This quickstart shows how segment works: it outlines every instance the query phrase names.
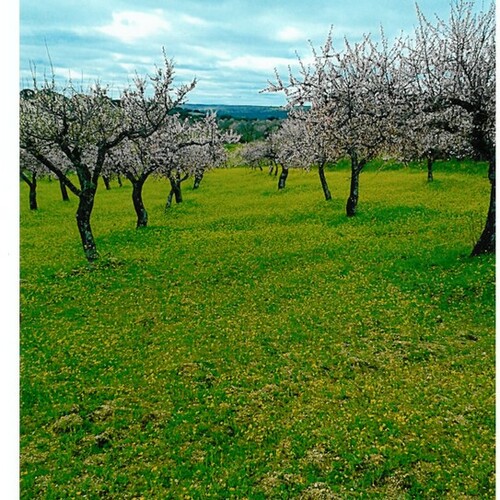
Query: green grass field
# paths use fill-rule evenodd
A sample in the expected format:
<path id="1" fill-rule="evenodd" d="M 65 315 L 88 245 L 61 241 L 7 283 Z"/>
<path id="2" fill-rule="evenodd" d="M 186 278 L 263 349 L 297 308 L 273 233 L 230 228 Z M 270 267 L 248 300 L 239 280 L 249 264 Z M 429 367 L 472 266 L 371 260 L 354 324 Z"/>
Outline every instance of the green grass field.
<path id="1" fill-rule="evenodd" d="M 276 179 L 263 172 L 239 168 L 209 172 L 198 190 L 184 186 L 184 202 L 164 213 L 167 181 L 147 180 L 144 197 L 151 226 L 136 231 L 130 184 L 99 189 L 92 221 L 101 258 L 94 266 L 85 262 L 75 223 L 76 198 L 64 204 L 56 182 L 39 182 L 39 211 L 29 211 L 26 186 L 21 184 L 21 498 L 232 498 L 236 499 L 297 498 L 495 498 L 495 257 L 468 257 L 483 227 L 490 190 L 484 165 L 438 164 L 434 183 L 427 183 L 425 171 L 415 168 L 369 169 L 361 175 L 359 214 L 350 220 L 343 215 L 350 174 L 346 168 L 326 172 L 334 200 L 325 203 L 316 173 L 291 172 L 284 192 L 277 192 Z"/>

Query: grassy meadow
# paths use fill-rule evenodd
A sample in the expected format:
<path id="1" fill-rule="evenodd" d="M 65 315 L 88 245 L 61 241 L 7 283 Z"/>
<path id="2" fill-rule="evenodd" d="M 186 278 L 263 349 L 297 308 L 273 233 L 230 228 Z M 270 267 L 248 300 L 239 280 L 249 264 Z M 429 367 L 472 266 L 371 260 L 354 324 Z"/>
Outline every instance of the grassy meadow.
<path id="1" fill-rule="evenodd" d="M 236 168 L 208 172 L 198 191 L 184 184 L 184 202 L 163 213 L 168 189 L 166 180 L 148 179 L 143 198 L 149 213 L 149 227 L 136 231 L 130 184 L 99 187 L 92 223 L 101 259 L 91 266 L 85 262 L 75 222 L 76 198 L 62 202 L 57 182 L 39 181 L 39 211 L 29 211 L 27 185 L 21 184 L 20 255 L 21 331 L 21 498 L 222 499 L 437 498 L 495 498 L 495 256 L 468 257 L 483 227 L 490 192 L 484 164 L 439 163 L 432 183 L 427 183 L 425 170 L 416 167 L 368 168 L 361 176 L 359 214 L 350 220 L 344 214 L 350 172 L 344 167 L 326 172 L 334 200 L 325 203 L 316 172 L 291 171 L 284 191 L 277 191 L 277 180 L 264 171 Z"/>

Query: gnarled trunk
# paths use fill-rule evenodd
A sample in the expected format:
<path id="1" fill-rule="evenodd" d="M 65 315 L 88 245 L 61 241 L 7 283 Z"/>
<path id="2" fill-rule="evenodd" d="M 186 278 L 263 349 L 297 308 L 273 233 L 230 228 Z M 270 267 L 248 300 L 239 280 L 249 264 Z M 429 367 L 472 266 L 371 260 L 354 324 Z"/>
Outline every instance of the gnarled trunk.
<path id="1" fill-rule="evenodd" d="M 485 226 L 479 239 L 473 249 L 471 255 L 476 256 L 482 254 L 488 254 L 495 253 L 496 239 L 496 192 L 495 157 L 493 152 L 492 160 L 490 158 L 488 176 L 491 184 L 490 201 Z"/>
<path id="2" fill-rule="evenodd" d="M 111 188 L 110 184 L 110 180 L 109 176 L 104 176 L 104 175 L 102 176 L 105 186 L 106 190 L 110 190 Z"/>
<path id="3" fill-rule="evenodd" d="M 66 185 L 65 184 L 60 178 L 59 180 L 60 189 L 61 193 L 63 202 L 64 201 L 69 201 L 69 197 Z"/>
<path id="4" fill-rule="evenodd" d="M 132 194 L 133 205 L 137 215 L 137 223 L 136 228 L 146 227 L 148 222 L 148 215 L 143 202 L 142 195 L 144 180 L 140 180 L 132 183 L 133 187 Z"/>
<path id="5" fill-rule="evenodd" d="M 25 173 L 21 172 L 21 178 L 28 184 L 29 188 L 29 200 L 30 210 L 38 210 L 37 199 L 37 176 L 36 172 L 32 172 L 31 180 Z"/>
<path id="6" fill-rule="evenodd" d="M 171 181 L 171 185 L 174 195 L 176 203 L 181 203 L 183 200 L 181 186 L 181 181 L 177 179 L 172 181 L 172 178 Z"/>
<path id="7" fill-rule="evenodd" d="M 198 189 L 203 178 L 204 174 L 204 172 L 196 172 L 194 178 L 193 190 L 194 189 Z"/>
<path id="8" fill-rule="evenodd" d="M 280 176 L 278 182 L 278 189 L 280 190 L 285 188 L 287 177 L 288 177 L 289 169 L 282 166 L 282 168 Z"/>
<path id="9" fill-rule="evenodd" d="M 432 182 L 433 180 L 433 167 L 434 159 L 430 156 L 428 156 L 427 159 L 427 178 L 428 182 Z"/>
<path id="10" fill-rule="evenodd" d="M 346 204 L 346 214 L 349 218 L 355 215 L 359 197 L 359 171 L 356 169 L 351 170 L 350 192 L 349 197 Z"/>
<path id="11" fill-rule="evenodd" d="M 90 223 L 90 219 L 94 203 L 97 186 L 90 182 L 86 182 L 79 195 L 79 202 L 76 216 L 77 224 L 80 235 L 85 256 L 90 263 L 98 258 L 98 254 Z"/>
<path id="12" fill-rule="evenodd" d="M 318 167 L 318 171 L 321 184 L 325 198 L 326 201 L 331 200 L 332 196 L 328 186 L 325 174 L 324 165 L 325 167 L 324 163 L 321 163 Z"/>
<path id="13" fill-rule="evenodd" d="M 181 187 L 181 179 L 169 176 L 170 186 L 171 184 L 171 189 L 167 198 L 166 209 L 171 207 L 173 197 L 175 197 L 176 203 L 180 203 L 183 201 Z"/>
<path id="14" fill-rule="evenodd" d="M 174 191 L 171 189 L 167 197 L 166 205 L 165 206 L 165 210 L 171 207 Z"/>
<path id="15" fill-rule="evenodd" d="M 353 153 L 350 155 L 351 161 L 351 173 L 350 190 L 350 194 L 346 204 L 346 215 L 349 217 L 356 215 L 356 211 L 359 197 L 359 177 L 362 170 L 366 164 L 367 160 L 365 159 L 358 161 L 357 153 Z"/>

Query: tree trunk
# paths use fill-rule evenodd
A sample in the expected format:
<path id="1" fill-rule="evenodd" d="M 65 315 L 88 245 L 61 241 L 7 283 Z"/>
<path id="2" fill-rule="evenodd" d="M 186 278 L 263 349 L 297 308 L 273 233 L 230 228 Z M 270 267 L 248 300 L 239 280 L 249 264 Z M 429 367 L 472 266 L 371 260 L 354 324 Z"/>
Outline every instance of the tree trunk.
<path id="1" fill-rule="evenodd" d="M 171 178 L 170 180 L 172 188 L 176 203 L 181 203 L 183 200 L 182 196 L 181 183 L 180 179 L 173 179 Z"/>
<path id="2" fill-rule="evenodd" d="M 102 176 L 105 186 L 106 190 L 110 190 L 111 188 L 110 184 L 110 180 L 109 176 Z"/>
<path id="3" fill-rule="evenodd" d="M 98 254 L 90 223 L 90 219 L 94 203 L 97 186 L 89 182 L 86 182 L 86 186 L 82 187 L 79 197 L 79 202 L 76 216 L 77 224 L 81 239 L 84 252 L 87 259 L 90 262 L 98 259 Z"/>
<path id="4" fill-rule="evenodd" d="M 171 208 L 172 200 L 175 196 L 176 203 L 180 203 L 184 200 L 182 198 L 181 183 L 181 179 L 168 176 L 171 187 L 171 189 L 167 198 L 165 209 Z"/>
<path id="5" fill-rule="evenodd" d="M 349 217 L 356 215 L 356 210 L 358 202 L 359 196 L 359 173 L 358 169 L 352 169 L 351 171 L 350 194 L 346 206 L 346 215 Z"/>
<path id="6" fill-rule="evenodd" d="M 197 172 L 194 177 L 194 182 L 193 189 L 198 189 L 203 178 L 204 173 L 202 172 Z"/>
<path id="7" fill-rule="evenodd" d="M 37 176 L 36 172 L 32 172 L 31 180 L 25 173 L 21 172 L 21 179 L 24 180 L 29 187 L 29 200 L 30 210 L 38 210 L 37 199 Z"/>
<path id="8" fill-rule="evenodd" d="M 29 182 L 29 196 L 30 210 L 36 210 L 38 209 L 37 200 L 37 176 L 36 172 L 33 172 L 32 175 L 31 182 Z"/>
<path id="9" fill-rule="evenodd" d="M 490 201 L 485 226 L 481 235 L 478 241 L 474 247 L 471 254 L 473 257 L 482 254 L 490 254 L 495 253 L 496 237 L 496 205 L 495 166 L 496 164 L 494 154 L 489 163 L 489 169 L 488 176 L 491 184 Z"/>
<path id="10" fill-rule="evenodd" d="M 324 169 L 324 163 L 318 166 L 318 171 L 321 183 L 321 184 L 325 198 L 326 201 L 331 200 L 332 197 L 327 182 Z"/>
<path id="11" fill-rule="evenodd" d="M 432 182 L 433 180 L 433 166 L 434 160 L 431 156 L 427 157 L 427 178 L 428 182 Z"/>
<path id="12" fill-rule="evenodd" d="M 288 177 L 289 169 L 282 166 L 282 170 L 278 181 L 278 189 L 280 190 L 285 188 L 287 177 Z"/>
<path id="13" fill-rule="evenodd" d="M 133 203 L 137 216 L 137 224 L 135 228 L 146 227 L 148 222 L 148 215 L 143 202 L 142 195 L 142 191 L 144 183 L 143 179 L 132 183 L 133 187 L 132 196 Z"/>
<path id="14" fill-rule="evenodd" d="M 69 197 L 66 185 L 65 186 L 64 182 L 59 179 L 60 190 L 61 192 L 63 202 L 64 201 L 69 201 Z"/>
<path id="15" fill-rule="evenodd" d="M 118 173 L 117 178 L 117 180 L 119 187 L 122 187 L 123 184 L 122 183 L 121 177 Z"/>
<path id="16" fill-rule="evenodd" d="M 165 209 L 166 210 L 171 207 L 173 197 L 174 193 L 173 189 L 171 189 L 167 198 Z"/>
<path id="17" fill-rule="evenodd" d="M 350 154 L 351 164 L 351 171 L 350 194 L 346 204 L 346 215 L 349 217 L 355 216 L 359 197 L 359 177 L 362 170 L 367 163 L 367 159 L 363 159 L 360 161 L 358 161 L 357 153 L 354 152 Z"/>
<path id="18" fill-rule="evenodd" d="M 37 193 L 36 189 L 37 187 L 36 174 L 33 174 L 32 182 L 30 183 L 29 187 L 30 189 L 29 194 L 30 210 L 36 210 L 38 209 L 37 200 Z"/>

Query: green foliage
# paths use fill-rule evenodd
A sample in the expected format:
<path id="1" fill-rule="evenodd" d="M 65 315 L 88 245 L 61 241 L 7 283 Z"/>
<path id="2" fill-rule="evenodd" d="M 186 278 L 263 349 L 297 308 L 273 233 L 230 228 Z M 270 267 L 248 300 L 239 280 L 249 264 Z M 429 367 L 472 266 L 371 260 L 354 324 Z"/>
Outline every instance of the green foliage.
<path id="1" fill-rule="evenodd" d="M 237 119 L 232 117 L 220 117 L 218 121 L 219 127 L 223 130 L 231 129 L 241 136 L 241 142 L 246 143 L 264 139 L 272 132 L 279 128 L 281 120 L 275 119 L 251 119 L 241 118 Z"/>
<path id="2" fill-rule="evenodd" d="M 208 172 L 199 191 L 185 188 L 185 201 L 164 214 L 164 204 L 169 188 L 164 181 L 149 179 L 143 195 L 150 214 L 150 227 L 136 230 L 130 185 L 98 190 L 92 223 L 102 258 L 94 264 L 84 263 L 74 219 L 76 199 L 62 203 L 57 183 L 39 182 L 39 211 L 29 211 L 27 186 L 21 185 L 21 498 L 76 498 L 80 496 L 122 498 L 389 498 L 494 498 L 495 399 L 494 256 L 467 257 L 485 219 L 489 190 L 484 167 L 470 173 L 440 164 L 432 186 L 418 167 L 389 170 L 370 168 L 362 174 L 359 215 L 350 220 L 343 214 L 349 179 L 345 169 L 327 171 L 333 201 L 324 203 L 316 172 L 291 171 L 285 191 L 277 191 L 276 180 L 265 172 L 236 168 Z"/>

